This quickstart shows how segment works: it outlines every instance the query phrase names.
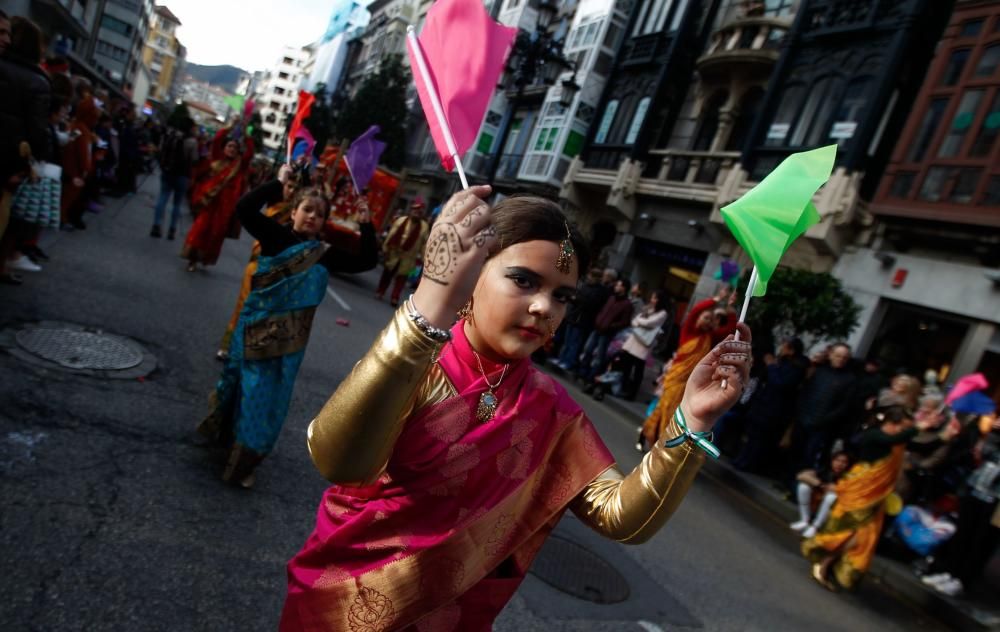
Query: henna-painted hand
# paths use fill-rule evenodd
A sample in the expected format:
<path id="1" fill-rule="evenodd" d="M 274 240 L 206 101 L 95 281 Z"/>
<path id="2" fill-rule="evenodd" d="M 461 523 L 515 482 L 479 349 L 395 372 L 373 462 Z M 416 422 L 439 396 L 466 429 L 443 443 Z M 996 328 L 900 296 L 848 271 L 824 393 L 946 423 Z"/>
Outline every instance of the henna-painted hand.
<path id="1" fill-rule="evenodd" d="M 696 365 L 687 382 L 681 405 L 690 431 L 709 431 L 720 417 L 739 401 L 748 378 L 751 362 L 751 332 L 748 326 L 741 323 L 738 327 L 740 338 L 739 342 L 731 335 L 713 349 Z"/>
<path id="2" fill-rule="evenodd" d="M 490 194 L 491 187 L 484 185 L 456 193 L 445 205 L 428 238 L 423 259 L 422 279 L 413 297 L 414 306 L 433 326 L 447 328 L 453 323 L 457 312 L 470 298 L 484 263 L 497 241 L 495 230 L 491 223 L 491 210 L 483 199 Z"/>

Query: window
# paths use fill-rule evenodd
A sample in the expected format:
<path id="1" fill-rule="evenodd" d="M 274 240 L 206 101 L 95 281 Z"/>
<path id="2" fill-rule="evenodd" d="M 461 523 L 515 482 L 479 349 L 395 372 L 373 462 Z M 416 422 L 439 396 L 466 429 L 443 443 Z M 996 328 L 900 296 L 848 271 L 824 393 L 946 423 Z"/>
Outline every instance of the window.
<path id="1" fill-rule="evenodd" d="M 506 7 L 507 10 L 513 9 L 519 6 L 520 2 L 520 0 L 508 0 Z"/>
<path id="2" fill-rule="evenodd" d="M 652 33 L 662 30 L 671 6 L 674 0 L 646 0 L 642 5 L 632 33 L 633 37 Z"/>
<path id="3" fill-rule="evenodd" d="M 1000 135 L 1000 90 L 998 90 L 990 107 L 986 114 L 982 123 L 976 135 L 969 153 L 970 156 L 983 157 L 990 155 L 994 146 L 998 135 Z"/>
<path id="4" fill-rule="evenodd" d="M 975 115 L 983 96 L 984 90 L 970 90 L 964 94 L 950 126 L 948 133 L 943 140 L 938 152 L 938 157 L 953 157 L 959 154 L 966 135 L 973 122 Z"/>
<path id="5" fill-rule="evenodd" d="M 612 22 L 608 27 L 603 43 L 603 46 L 611 49 L 617 49 L 619 38 L 623 29 L 618 25 Z"/>
<path id="6" fill-rule="evenodd" d="M 677 31 L 680 27 L 686 11 L 688 3 L 688 0 L 680 0 L 675 7 L 675 11 L 670 28 L 670 32 Z"/>
<path id="7" fill-rule="evenodd" d="M 1000 64 L 1000 45 L 993 45 L 986 48 L 979 60 L 974 75 L 976 77 L 989 77 L 993 75 Z"/>
<path id="8" fill-rule="evenodd" d="M 765 10 L 764 13 L 766 16 L 779 17 L 789 15 L 793 9 L 793 6 L 796 0 L 765 0 L 764 5 Z"/>
<path id="9" fill-rule="evenodd" d="M 894 178 L 889 192 L 889 196 L 895 198 L 904 198 L 908 197 L 912 188 L 916 174 L 913 172 L 900 172 Z"/>
<path id="10" fill-rule="evenodd" d="M 873 80 L 869 77 L 860 77 L 850 82 L 838 107 L 834 114 L 832 123 L 835 127 L 831 129 L 829 138 L 836 140 L 841 145 L 845 144 L 853 135 L 853 128 L 861 121 L 865 111 L 870 92 L 870 86 Z M 835 129 L 839 122 L 841 129 Z"/>
<path id="11" fill-rule="evenodd" d="M 971 203 L 980 178 L 982 173 L 982 169 L 976 168 L 965 168 L 957 170 L 957 177 L 954 176 L 954 185 L 949 198 L 951 202 L 966 204 Z"/>
<path id="12" fill-rule="evenodd" d="M 970 54 L 970 49 L 960 49 L 952 52 L 942 77 L 941 84 L 945 86 L 951 86 L 956 84 L 960 79 L 966 63 Z"/>
<path id="13" fill-rule="evenodd" d="M 555 127 L 545 127 L 540 128 L 533 149 L 535 151 L 551 151 L 554 146 L 555 140 L 559 130 Z"/>
<path id="14" fill-rule="evenodd" d="M 920 198 L 926 201 L 936 202 L 940 200 L 942 196 L 942 191 L 945 185 L 949 169 L 944 167 L 933 167 L 929 169 L 920 192 Z"/>
<path id="15" fill-rule="evenodd" d="M 785 144 L 790 129 L 805 97 L 805 88 L 801 83 L 787 87 L 781 99 L 779 107 L 769 129 L 767 130 L 765 142 L 765 146 L 781 146 Z"/>
<path id="16" fill-rule="evenodd" d="M 614 121 L 615 116 L 620 102 L 616 99 L 608 102 L 596 133 L 594 142 L 597 144 L 602 144 L 606 142 L 608 134 Z"/>
<path id="17" fill-rule="evenodd" d="M 761 102 L 765 93 L 759 86 L 750 89 L 744 96 L 740 104 L 738 114 L 726 145 L 726 151 L 741 151 L 747 140 L 751 129 L 759 114 Z"/>
<path id="18" fill-rule="evenodd" d="M 983 25 L 983 19 L 978 19 L 974 20 L 969 20 L 962 24 L 959 37 L 974 37 L 979 34 Z"/>
<path id="19" fill-rule="evenodd" d="M 817 81 L 814 85 L 803 108 L 789 144 L 794 146 L 815 145 L 826 141 L 831 124 L 831 118 L 836 103 L 840 101 L 841 94 L 843 90 L 843 81 L 838 77 L 828 76 Z"/>
<path id="20" fill-rule="evenodd" d="M 285 72 L 279 72 L 278 78 L 282 80 L 286 80 L 289 78 L 289 74 Z"/>
<path id="21" fill-rule="evenodd" d="M 293 59 L 289 57 L 285 57 L 282 59 L 282 63 L 286 65 L 293 65 L 294 63 Z"/>
<path id="22" fill-rule="evenodd" d="M 649 107 L 651 99 L 647 96 L 642 98 L 638 103 L 625 139 L 625 144 L 634 144 L 640 131 Z"/>
<path id="23" fill-rule="evenodd" d="M 128 37 L 131 37 L 133 27 L 123 21 L 106 14 L 102 16 L 101 27 Z"/>
<path id="24" fill-rule="evenodd" d="M 990 177 L 986 190 L 980 204 L 993 206 L 996 205 L 1000 205 L 1000 175 L 995 175 Z"/>
<path id="25" fill-rule="evenodd" d="M 948 98 L 940 98 L 932 101 L 925 113 L 908 156 L 908 162 L 918 162 L 922 161 L 931 144 L 949 100 Z"/>
<path id="26" fill-rule="evenodd" d="M 285 90 L 284 88 L 279 87 L 275 87 L 274 92 L 275 94 L 280 95 L 284 95 L 286 91 Z"/>
<path id="27" fill-rule="evenodd" d="M 600 23 L 598 22 L 591 22 L 586 28 L 582 44 L 586 46 L 592 45 L 596 41 Z"/>
<path id="28" fill-rule="evenodd" d="M 718 92 L 705 105 L 699 126 L 692 143 L 691 149 L 695 151 L 706 151 L 710 149 L 717 133 L 720 120 L 720 110 L 728 100 L 728 94 L 725 92 Z"/>

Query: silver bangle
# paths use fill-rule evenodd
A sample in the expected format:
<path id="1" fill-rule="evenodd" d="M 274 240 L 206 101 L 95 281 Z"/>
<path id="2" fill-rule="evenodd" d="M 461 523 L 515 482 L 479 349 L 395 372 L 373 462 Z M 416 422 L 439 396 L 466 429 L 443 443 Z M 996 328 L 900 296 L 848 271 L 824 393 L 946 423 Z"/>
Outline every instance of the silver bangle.
<path id="1" fill-rule="evenodd" d="M 412 302 L 412 296 L 405 301 L 406 310 L 409 318 L 421 332 L 436 342 L 443 343 L 450 341 L 452 337 L 450 331 L 433 326 L 425 317 L 418 312 Z"/>

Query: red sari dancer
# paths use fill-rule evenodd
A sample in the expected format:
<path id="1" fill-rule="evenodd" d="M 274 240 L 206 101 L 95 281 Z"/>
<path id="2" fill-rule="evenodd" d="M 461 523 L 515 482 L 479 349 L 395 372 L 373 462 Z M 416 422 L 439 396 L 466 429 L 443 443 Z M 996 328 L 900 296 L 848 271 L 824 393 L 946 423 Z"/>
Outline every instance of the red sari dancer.
<path id="1" fill-rule="evenodd" d="M 708 353 L 692 373 L 677 418 L 636 469 L 623 476 L 586 414 L 556 381 L 534 368 L 529 358 L 557 329 L 576 290 L 579 270 L 588 268 L 585 242 L 554 203 L 538 197 L 509 197 L 491 209 L 481 200 L 491 189 L 483 185 L 456 194 L 444 208 L 428 240 L 423 281 L 308 428 L 308 446 L 317 469 L 333 483 L 320 504 L 314 532 L 288 566 L 288 591 L 280 626 L 281 631 L 439 630 L 486 631 L 513 595 L 543 543 L 567 508 L 603 536 L 634 545 L 650 539 L 680 504 L 705 457 L 711 424 L 738 400 L 749 369 L 750 329 L 740 325 L 743 343 L 729 339 Z M 460 308 L 464 319 L 451 326 Z"/>
<path id="2" fill-rule="evenodd" d="M 242 154 L 240 144 L 237 140 L 227 137 L 228 130 L 220 130 L 214 140 L 210 157 L 211 162 L 206 174 L 196 183 L 192 191 L 191 206 L 196 218 L 186 238 L 181 257 L 189 261 L 188 272 L 195 271 L 197 264 L 214 265 L 217 261 L 225 238 L 235 232 L 237 236 L 239 228 L 235 215 L 235 205 L 246 188 L 246 176 L 254 151 L 252 140 L 247 139 Z"/>

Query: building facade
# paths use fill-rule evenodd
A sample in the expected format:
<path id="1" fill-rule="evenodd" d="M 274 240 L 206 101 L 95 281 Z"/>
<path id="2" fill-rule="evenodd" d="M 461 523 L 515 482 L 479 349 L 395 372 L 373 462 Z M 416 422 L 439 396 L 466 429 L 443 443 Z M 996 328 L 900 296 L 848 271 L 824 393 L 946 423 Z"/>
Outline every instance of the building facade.
<path id="1" fill-rule="evenodd" d="M 153 0 L 92 0 L 96 10 L 85 52 L 85 58 L 101 73 L 128 95 L 132 94 L 139 66 L 143 58 L 143 49 L 148 37 L 150 21 L 153 14 Z"/>
<path id="2" fill-rule="evenodd" d="M 159 102 L 170 102 L 176 97 L 176 81 L 182 76 L 186 52 L 176 35 L 176 30 L 182 23 L 166 6 L 156 6 L 150 25 L 150 31 L 143 50 L 143 62 L 149 70 L 151 83 L 148 97 Z"/>
<path id="3" fill-rule="evenodd" d="M 852 340 L 860 353 L 879 357 L 889 366 L 919 372 L 932 369 L 943 379 L 979 370 L 987 375 L 996 397 L 1000 397 L 1000 141 L 1000 2 L 994 1 L 960 1 L 955 8 L 912 109 L 869 206 L 873 224 L 836 264 L 835 273 L 863 307 L 862 321 Z"/>
<path id="4" fill-rule="evenodd" d="M 282 144 L 290 117 L 294 115 L 294 111 L 297 105 L 299 88 L 305 76 L 305 70 L 311 58 L 311 47 L 285 46 L 281 57 L 273 68 L 269 70 L 261 85 L 257 99 L 258 109 L 261 113 L 264 144 L 268 150 L 283 152 Z"/>

